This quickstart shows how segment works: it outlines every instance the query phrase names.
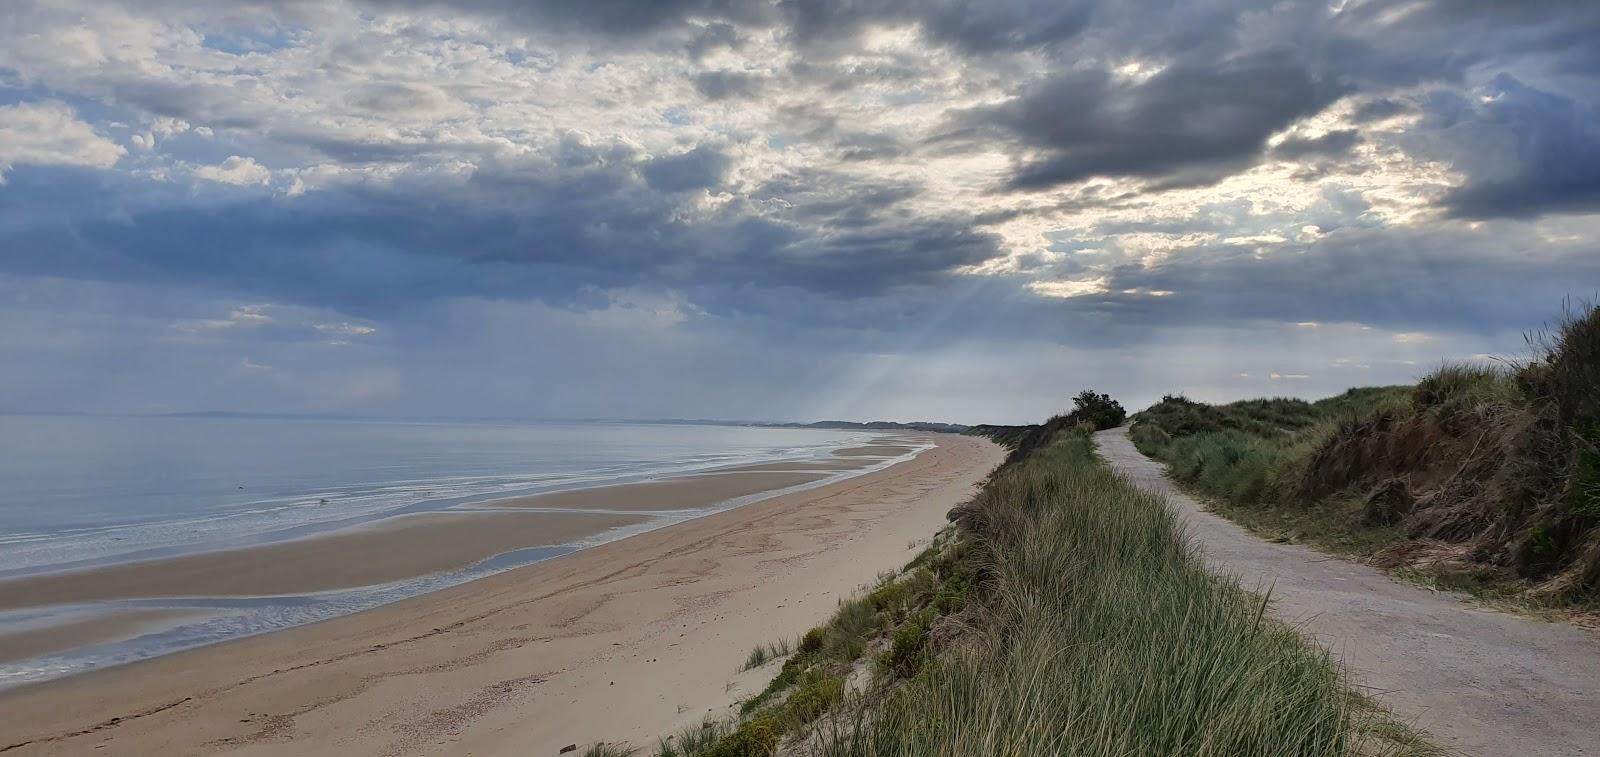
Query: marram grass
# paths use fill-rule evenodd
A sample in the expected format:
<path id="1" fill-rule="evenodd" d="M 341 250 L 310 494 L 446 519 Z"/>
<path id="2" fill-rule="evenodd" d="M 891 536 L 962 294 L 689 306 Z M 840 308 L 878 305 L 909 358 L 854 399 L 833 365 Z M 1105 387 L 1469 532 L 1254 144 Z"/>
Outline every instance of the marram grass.
<path id="1" fill-rule="evenodd" d="M 1369 720 L 1328 654 L 1264 615 L 1266 600 L 1204 570 L 1163 502 L 1132 487 L 1095 461 L 1088 438 L 1063 432 L 1052 443 L 997 474 L 979 496 L 980 534 L 990 557 L 987 613 L 977 631 L 921 668 L 914 677 L 883 695 L 857 698 L 823 721 L 803 750 L 833 757 L 857 755 L 1195 755 L 1366 755 L 1396 750 L 1393 740 L 1362 744 L 1360 723 Z"/>

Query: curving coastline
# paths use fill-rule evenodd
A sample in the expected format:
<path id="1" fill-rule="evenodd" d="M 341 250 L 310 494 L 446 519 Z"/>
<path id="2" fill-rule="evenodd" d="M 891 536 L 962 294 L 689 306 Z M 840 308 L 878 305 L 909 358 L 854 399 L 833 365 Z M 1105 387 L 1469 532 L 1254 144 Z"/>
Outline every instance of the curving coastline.
<path id="1" fill-rule="evenodd" d="M 344 617 L 0 692 L 0 731 L 15 754 L 73 754 L 108 745 L 129 753 L 206 754 L 249 746 L 251 751 L 305 754 L 325 749 L 357 754 L 417 751 L 434 739 L 464 738 L 468 722 L 479 753 L 524 752 L 542 741 L 618 735 L 618 726 L 642 739 L 735 700 L 741 690 L 727 687 L 729 673 L 750 644 L 825 616 L 839 596 L 904 560 L 912 541 L 933 534 L 950 508 L 1002 457 L 998 446 L 972 437 L 940 436 L 934 448 L 890 467 L 719 512 L 525 567 Z M 624 690 L 625 681 L 669 683 Z"/>

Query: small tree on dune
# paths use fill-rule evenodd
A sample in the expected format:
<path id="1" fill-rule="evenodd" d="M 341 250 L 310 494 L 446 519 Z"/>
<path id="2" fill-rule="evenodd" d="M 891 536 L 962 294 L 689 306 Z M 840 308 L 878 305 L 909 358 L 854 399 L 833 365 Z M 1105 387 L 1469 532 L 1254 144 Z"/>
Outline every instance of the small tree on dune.
<path id="1" fill-rule="evenodd" d="M 1126 418 L 1126 411 L 1119 403 L 1107 394 L 1085 389 L 1073 399 L 1074 407 L 1072 414 L 1077 423 L 1090 423 L 1097 431 L 1120 426 Z"/>

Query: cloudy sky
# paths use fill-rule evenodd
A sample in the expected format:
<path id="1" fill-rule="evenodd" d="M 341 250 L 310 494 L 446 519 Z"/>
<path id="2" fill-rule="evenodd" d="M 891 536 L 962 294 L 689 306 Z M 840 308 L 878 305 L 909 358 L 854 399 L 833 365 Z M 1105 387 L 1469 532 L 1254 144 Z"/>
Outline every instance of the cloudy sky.
<path id="1" fill-rule="evenodd" d="M 0 17 L 0 411 L 237 411 L 543 417 L 899 418 L 1008 422 L 1034 421 L 1091 385 L 1140 406 L 1170 391 L 1208 399 L 1331 394 L 1351 385 L 1408 381 L 1444 359 L 1517 354 L 1524 334 L 1600 287 L 1600 3 L 1556 0 L 1332 0 L 1273 3 L 1219 0 L 6 0 Z"/>

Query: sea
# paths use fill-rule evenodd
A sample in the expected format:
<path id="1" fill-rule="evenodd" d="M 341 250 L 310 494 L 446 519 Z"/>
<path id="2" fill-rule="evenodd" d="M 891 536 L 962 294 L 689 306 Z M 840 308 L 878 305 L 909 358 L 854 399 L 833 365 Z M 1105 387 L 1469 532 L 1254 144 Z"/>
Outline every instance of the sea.
<path id="1" fill-rule="evenodd" d="M 826 459 L 837 449 L 867 444 L 880 434 L 845 430 L 622 422 L 489 422 L 177 416 L 10 416 L 0 416 L 0 593 L 7 578 L 271 542 L 310 535 L 398 514 L 438 510 L 489 499 L 636 481 L 754 462 Z M 607 533 L 603 539 L 540 547 L 497 556 L 467 569 L 380 586 L 291 597 L 134 600 L 0 612 L 0 635 L 98 611 L 192 608 L 206 619 L 130 639 L 21 662 L 0 663 L 0 688 L 40 680 L 358 611 L 753 501 L 768 494 L 696 510 L 664 513 L 644 526 Z M 895 459 L 838 476 L 844 477 L 888 466 Z"/>

